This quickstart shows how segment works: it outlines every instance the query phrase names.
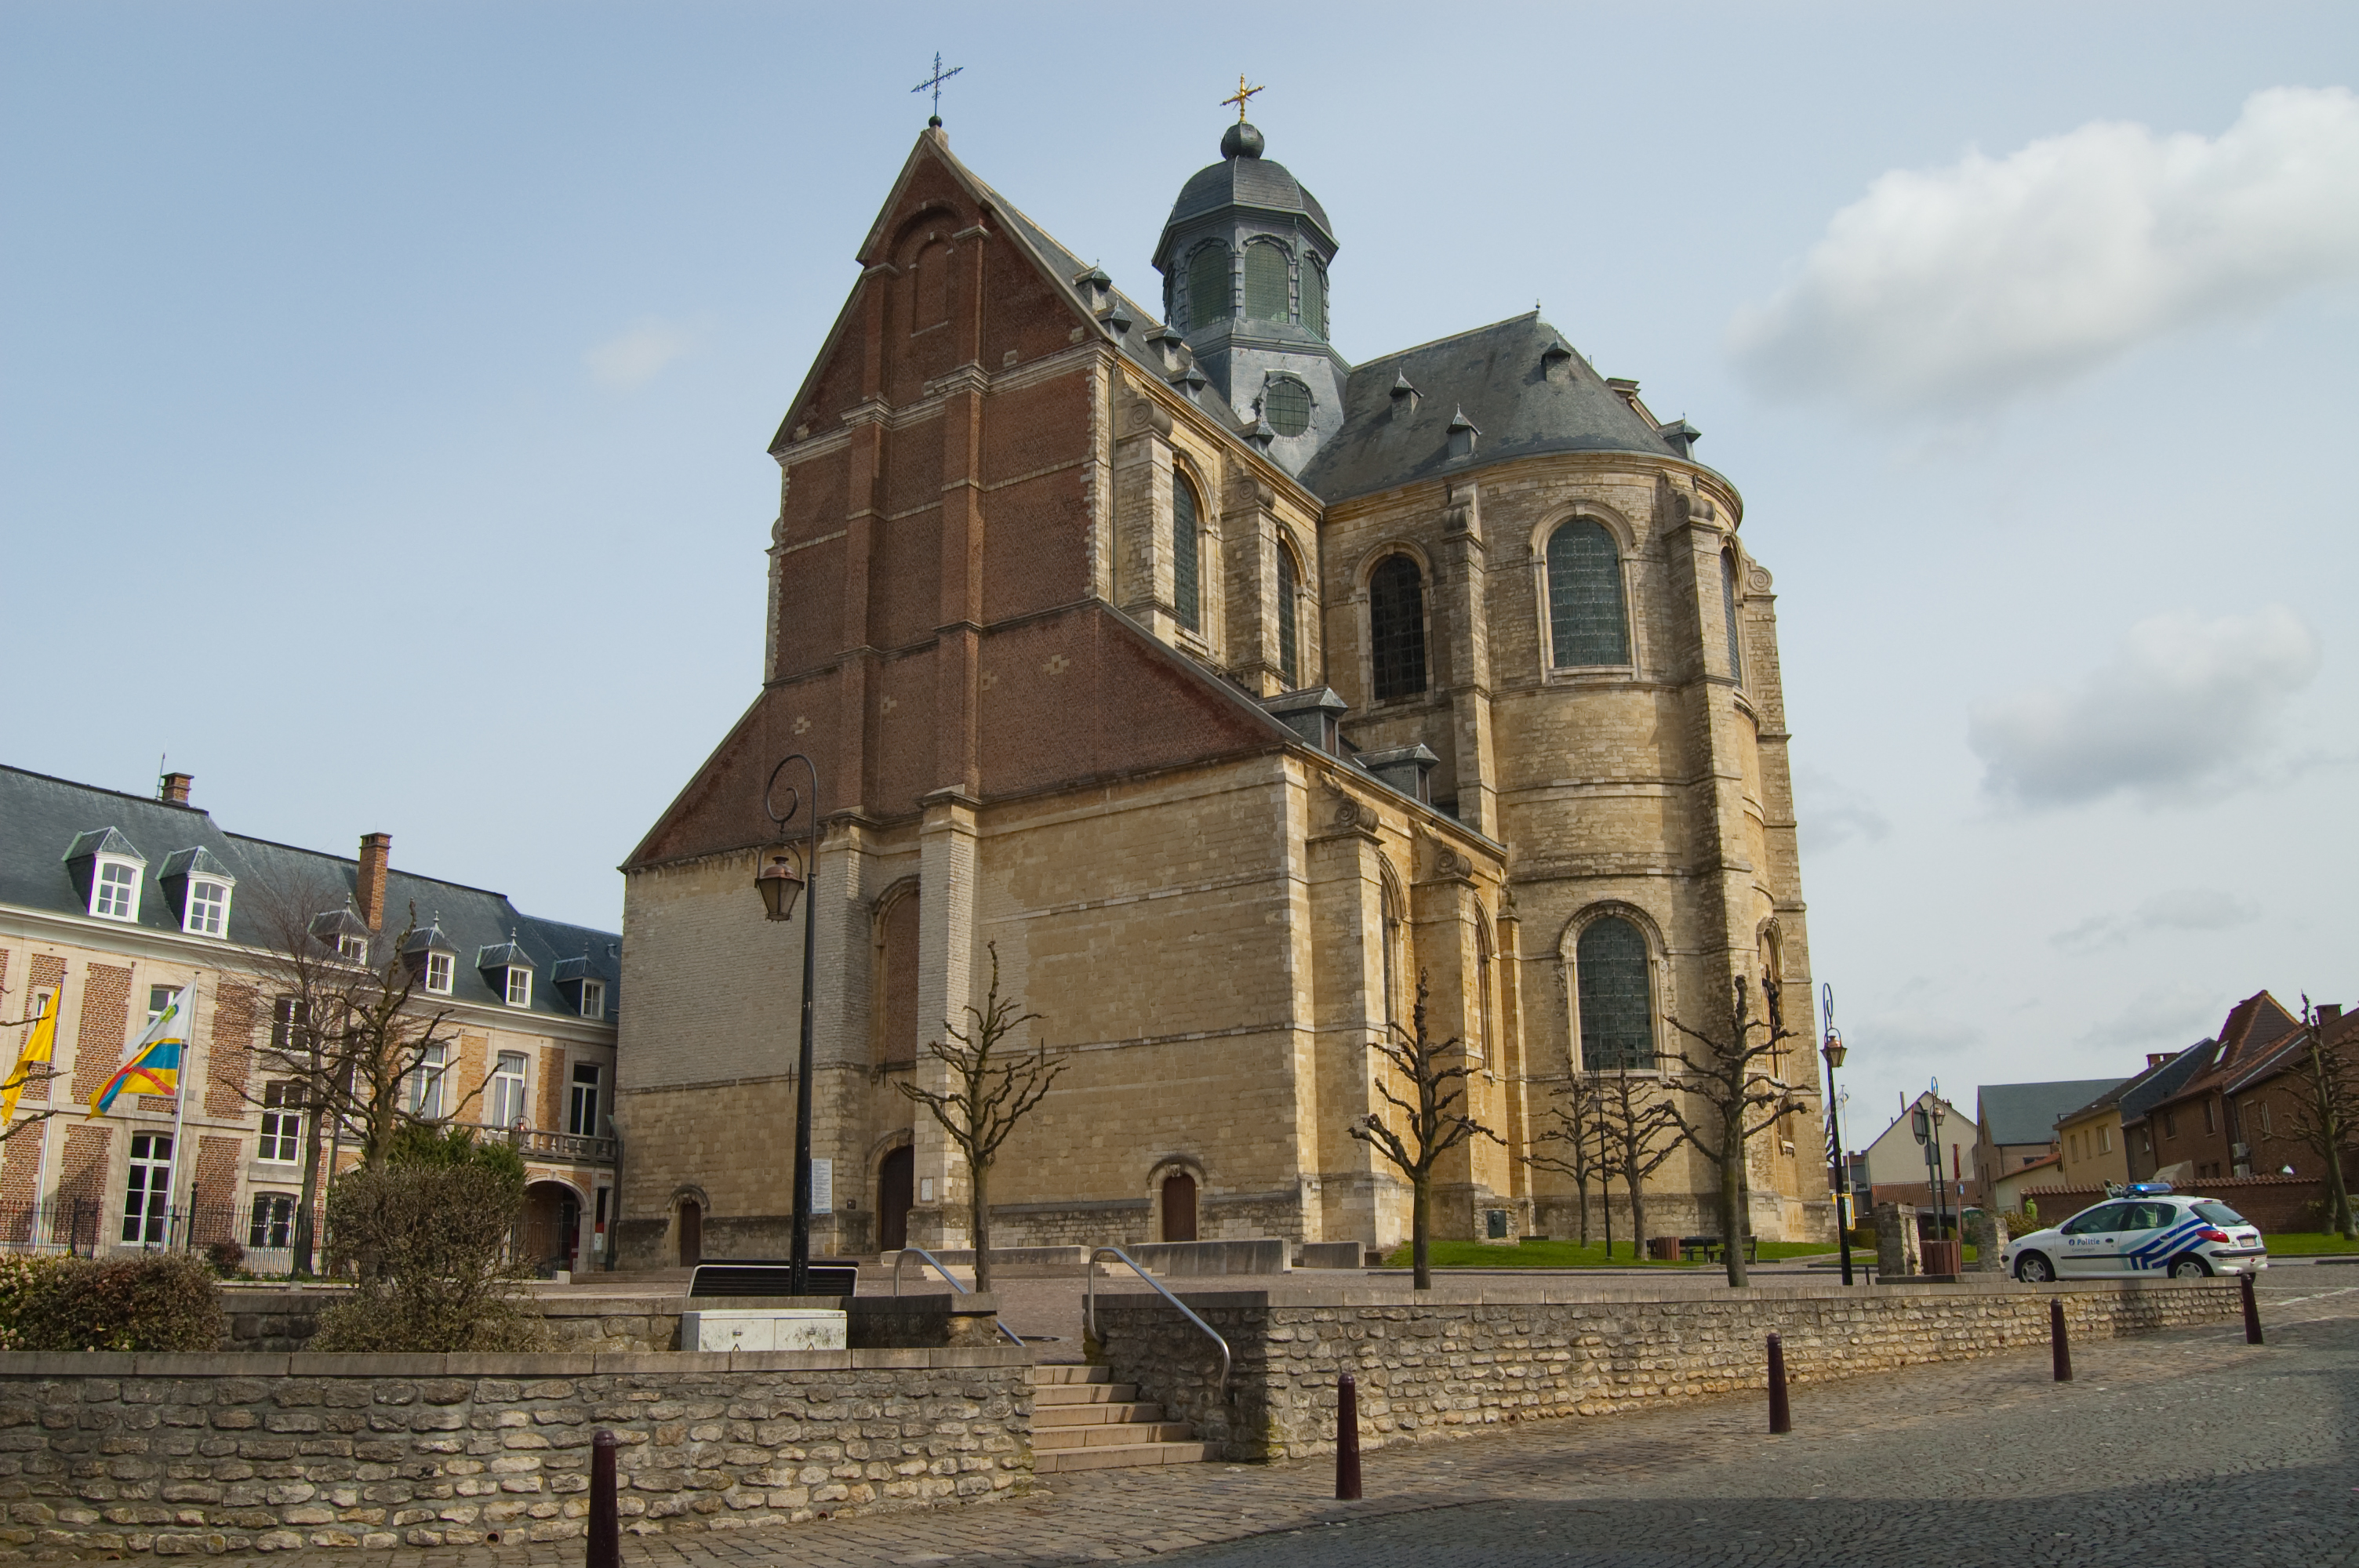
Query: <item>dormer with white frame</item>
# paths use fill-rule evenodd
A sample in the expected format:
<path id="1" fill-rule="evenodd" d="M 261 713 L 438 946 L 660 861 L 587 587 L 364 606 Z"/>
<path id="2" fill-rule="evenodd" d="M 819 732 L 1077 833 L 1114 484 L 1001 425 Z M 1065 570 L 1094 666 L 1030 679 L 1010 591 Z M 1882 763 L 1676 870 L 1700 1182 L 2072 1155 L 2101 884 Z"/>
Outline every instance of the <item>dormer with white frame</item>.
<path id="1" fill-rule="evenodd" d="M 117 828 L 109 827 L 79 834 L 62 858 L 88 914 L 133 925 L 138 921 L 142 884 L 147 860 Z"/>
<path id="2" fill-rule="evenodd" d="M 403 958 L 428 994 L 449 997 L 453 992 L 457 950 L 440 928 L 439 916 L 427 926 L 412 933 L 403 946 Z"/>
<path id="3" fill-rule="evenodd" d="M 591 959 L 585 955 L 579 957 L 561 959 L 552 968 L 550 983 L 574 1012 L 586 1019 L 602 1020 L 608 1016 L 610 1000 L 608 982 L 591 971 Z"/>
<path id="4" fill-rule="evenodd" d="M 356 912 L 348 905 L 313 916 L 308 930 L 314 940 L 347 962 L 364 964 L 368 963 L 374 934 Z"/>
<path id="5" fill-rule="evenodd" d="M 179 849 L 167 859 L 158 881 L 185 934 L 219 939 L 227 938 L 231 903 L 236 879 L 203 847 Z"/>
<path id="6" fill-rule="evenodd" d="M 531 1005 L 534 975 L 537 968 L 512 931 L 509 941 L 484 947 L 479 952 L 476 967 L 494 993 L 508 1007 L 528 1009 Z"/>

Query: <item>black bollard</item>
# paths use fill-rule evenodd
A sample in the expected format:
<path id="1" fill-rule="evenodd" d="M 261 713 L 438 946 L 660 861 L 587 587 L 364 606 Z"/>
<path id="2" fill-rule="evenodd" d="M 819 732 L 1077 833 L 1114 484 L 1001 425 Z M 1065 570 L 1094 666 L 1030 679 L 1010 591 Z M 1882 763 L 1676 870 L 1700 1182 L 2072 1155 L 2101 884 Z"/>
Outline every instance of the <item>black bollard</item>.
<path id="1" fill-rule="evenodd" d="M 586 1568 L 619 1568 L 619 1525 L 617 1502 L 616 1461 L 617 1440 L 612 1430 L 599 1429 L 593 1438 Z"/>
<path id="2" fill-rule="evenodd" d="M 2239 1275 L 2241 1300 L 2246 1344 L 2257 1346 L 2264 1344 L 2264 1336 L 2257 1308 L 2254 1274 L 2248 1271 Z"/>
<path id="3" fill-rule="evenodd" d="M 1344 1371 L 1340 1378 L 1337 1422 L 1335 1496 L 1338 1500 L 1357 1500 L 1363 1498 L 1355 1381 L 1352 1374 Z"/>
<path id="4" fill-rule="evenodd" d="M 2073 1378 L 2064 1310 L 2060 1300 L 2050 1299 L 2050 1319 L 2053 1378 L 2056 1382 L 2070 1382 Z"/>
<path id="5" fill-rule="evenodd" d="M 1769 1430 L 1774 1434 L 1788 1433 L 1792 1429 L 1781 1336 L 1773 1331 L 1767 1336 L 1769 1406 Z"/>

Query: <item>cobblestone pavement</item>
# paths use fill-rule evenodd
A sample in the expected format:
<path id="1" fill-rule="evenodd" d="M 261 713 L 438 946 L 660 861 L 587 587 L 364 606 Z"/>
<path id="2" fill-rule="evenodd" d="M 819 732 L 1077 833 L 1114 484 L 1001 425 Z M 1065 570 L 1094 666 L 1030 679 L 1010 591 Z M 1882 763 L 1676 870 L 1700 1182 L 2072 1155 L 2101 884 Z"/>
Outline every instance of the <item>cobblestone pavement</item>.
<path id="1" fill-rule="evenodd" d="M 1369 1453 L 1363 1503 L 1332 1502 L 1330 1462 L 1192 1465 L 1056 1476 L 1026 1499 L 817 1522 L 788 1529 L 624 1540 L 627 1568 L 734 1568 L 788 1563 L 822 1568 L 1110 1562 L 1169 1553 L 1171 1568 L 1499 1564 L 2137 1564 L 2359 1565 L 2359 1270 L 2277 1270 L 2262 1291 L 2269 1344 L 2248 1348 L 2236 1326 L 2076 1346 L 2076 1382 L 2054 1385 L 2044 1348 L 1793 1390 L 1794 1433 L 1771 1439 L 1760 1398 L 1733 1397 L 1611 1418 L 1535 1422 L 1469 1438 Z M 300 1554 L 305 1563 L 374 1568 L 530 1568 L 582 1562 L 580 1540 L 546 1545 Z"/>

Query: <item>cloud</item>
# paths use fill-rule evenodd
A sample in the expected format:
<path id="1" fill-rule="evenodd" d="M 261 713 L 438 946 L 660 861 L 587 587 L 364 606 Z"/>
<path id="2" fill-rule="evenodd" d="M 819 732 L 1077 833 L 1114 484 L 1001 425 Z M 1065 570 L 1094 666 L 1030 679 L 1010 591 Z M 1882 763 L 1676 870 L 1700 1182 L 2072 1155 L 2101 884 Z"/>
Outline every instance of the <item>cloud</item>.
<path id="1" fill-rule="evenodd" d="M 582 360 L 599 386 L 614 391 L 628 390 L 646 382 L 693 350 L 696 335 L 686 328 L 651 317 L 585 351 Z"/>
<path id="2" fill-rule="evenodd" d="M 1763 390 L 1843 399 L 1870 409 L 1971 413 L 2093 371 L 2149 340 L 2207 322 L 2256 316 L 2306 287 L 2359 277 L 2359 102 L 2348 90 L 2279 87 L 2255 93 L 2222 135 L 2158 135 L 2138 124 L 2097 121 L 1995 159 L 1973 151 L 1948 168 L 1887 171 L 1833 219 L 1792 280 L 1767 305 L 1738 312 L 1728 341 L 1741 370 Z"/>
<path id="3" fill-rule="evenodd" d="M 1806 766 L 1796 769 L 1793 777 L 1800 833 L 1813 852 L 1824 852 L 1856 838 L 1878 842 L 1889 835 L 1890 824 L 1869 795 L 1817 769 Z"/>
<path id="4" fill-rule="evenodd" d="M 2152 803 L 2211 799 L 2252 780 L 2285 700 L 2313 679 L 2322 661 L 2318 637 L 2298 614 L 2283 606 L 2267 606 L 2252 616 L 2203 621 L 2185 612 L 2158 616 L 2135 624 L 2109 660 L 2069 687 L 2042 689 L 1976 703 L 1971 708 L 1967 743 L 1984 764 L 1984 789 L 1994 797 L 2034 809 L 2071 805 L 2126 791 Z"/>
<path id="5" fill-rule="evenodd" d="M 2127 915 L 2096 915 L 2050 937 L 2053 944 L 2070 953 L 2088 953 L 2122 945 L 2142 935 L 2155 933 L 2218 931 L 2250 923 L 2259 917 L 2259 907 L 2217 889 L 2182 889 L 2161 892 L 2144 901 Z"/>
<path id="6" fill-rule="evenodd" d="M 2183 983 L 2158 989 L 2132 993 L 2125 1005 L 2082 1033 L 2079 1042 L 2108 1052 L 2181 1049 L 2208 1034 L 2224 1016 L 2228 1006 L 2218 995 L 2198 985 Z"/>

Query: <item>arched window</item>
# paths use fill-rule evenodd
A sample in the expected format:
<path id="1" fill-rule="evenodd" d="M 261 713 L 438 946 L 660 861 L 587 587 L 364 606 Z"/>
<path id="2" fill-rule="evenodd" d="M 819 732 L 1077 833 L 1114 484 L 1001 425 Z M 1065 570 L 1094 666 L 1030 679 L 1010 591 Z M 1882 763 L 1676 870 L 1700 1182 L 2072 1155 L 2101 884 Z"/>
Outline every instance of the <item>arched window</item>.
<path id="1" fill-rule="evenodd" d="M 1594 520 L 1576 517 L 1554 530 L 1545 549 L 1553 665 L 1559 667 L 1624 665 L 1629 663 L 1627 625 L 1618 547 L 1609 529 Z"/>
<path id="2" fill-rule="evenodd" d="M 1488 915 L 1478 903 L 1475 910 L 1475 968 L 1477 1030 L 1476 1036 L 1477 1056 L 1487 1061 L 1491 1054 L 1493 1039 L 1493 1021 L 1494 951 Z"/>
<path id="3" fill-rule="evenodd" d="M 1382 960 L 1382 997 L 1383 1021 L 1388 1024 L 1399 1022 L 1401 1017 L 1400 970 L 1401 967 L 1399 948 L 1402 921 L 1399 898 L 1388 875 L 1380 880 L 1380 906 Z"/>
<path id="4" fill-rule="evenodd" d="M 1736 595 L 1736 565 L 1734 550 L 1724 549 L 1721 558 L 1724 620 L 1726 624 L 1728 659 L 1731 676 L 1742 685 L 1744 676 Z"/>
<path id="5" fill-rule="evenodd" d="M 1421 575 L 1414 559 L 1397 553 L 1382 560 L 1370 578 L 1370 642 L 1375 701 L 1419 694 L 1427 689 L 1425 635 Z"/>
<path id="6" fill-rule="evenodd" d="M 1200 330 L 1230 318 L 1232 314 L 1232 288 L 1229 252 L 1221 244 L 1208 244 L 1194 253 L 1188 265 L 1189 315 L 1191 330 Z"/>
<path id="7" fill-rule="evenodd" d="M 1180 624 L 1190 632 L 1201 630 L 1201 589 L 1199 512 L 1195 493 L 1185 476 L 1175 470 L 1173 477 L 1173 611 Z"/>
<path id="8" fill-rule="evenodd" d="M 1649 967 L 1645 936 L 1632 922 L 1609 915 L 1594 921 L 1581 933 L 1576 950 L 1582 1067 L 1590 1072 L 1653 1068 L 1655 1061 Z"/>
<path id="9" fill-rule="evenodd" d="M 915 332 L 948 322 L 950 312 L 951 251 L 947 245 L 937 243 L 925 246 L 912 266 L 912 297 L 911 330 Z"/>
<path id="10" fill-rule="evenodd" d="M 1298 611 L 1299 579 L 1292 551 L 1282 543 L 1277 549 L 1277 624 L 1279 672 L 1282 684 L 1288 690 L 1298 689 L 1300 684 Z"/>
<path id="11" fill-rule="evenodd" d="M 919 914 L 919 893 L 913 889 L 893 899 L 875 922 L 875 997 L 872 1062 L 882 1068 L 913 1066 L 918 1049 Z"/>
<path id="12" fill-rule="evenodd" d="M 1291 321 L 1288 259 L 1283 248 L 1267 241 L 1248 243 L 1245 254 L 1245 315 L 1250 319 L 1281 322 Z"/>
<path id="13" fill-rule="evenodd" d="M 1266 383 L 1263 399 L 1263 415 L 1275 431 L 1282 437 L 1298 436 L 1307 430 L 1310 423 L 1311 399 L 1308 387 L 1300 381 L 1289 376 L 1274 376 Z"/>
<path id="14" fill-rule="evenodd" d="M 1327 335 L 1327 282 L 1323 268 L 1307 258 L 1301 271 L 1302 326 L 1323 341 Z"/>

